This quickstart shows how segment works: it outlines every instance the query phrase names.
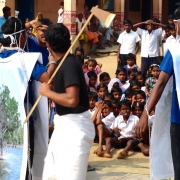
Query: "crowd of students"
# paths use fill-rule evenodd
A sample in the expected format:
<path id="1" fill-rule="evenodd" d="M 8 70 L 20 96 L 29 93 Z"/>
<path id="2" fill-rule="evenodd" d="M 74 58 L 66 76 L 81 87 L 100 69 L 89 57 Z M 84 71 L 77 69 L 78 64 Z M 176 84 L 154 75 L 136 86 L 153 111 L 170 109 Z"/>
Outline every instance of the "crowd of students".
<path id="1" fill-rule="evenodd" d="M 175 33 L 176 35 L 175 27 L 173 23 L 172 17 L 170 14 L 167 26 L 166 25 L 161 24 L 159 20 L 155 18 L 142 23 L 138 23 L 133 26 L 130 20 L 124 20 L 124 32 L 121 33 L 117 41 L 119 43 L 117 61 L 118 65 L 114 77 L 110 77 L 109 72 L 102 72 L 102 64 L 89 57 L 85 62 L 84 57 L 84 52 L 82 47 L 76 48 L 75 53 L 76 58 L 79 60 L 83 70 L 89 94 L 89 104 L 90 108 L 89 111 L 96 130 L 96 136 L 94 142 L 98 142 L 98 147 L 94 152 L 97 156 L 102 157 L 111 158 L 111 147 L 120 148 L 124 148 L 116 158 L 121 159 L 127 157 L 129 151 L 136 149 L 140 149 L 145 156 L 149 156 L 149 147 L 143 140 L 138 138 L 135 132 L 135 128 L 144 109 L 144 107 L 150 96 L 153 88 L 158 79 L 160 73 L 159 68 L 160 64 L 159 57 L 159 49 L 161 44 L 167 42 L 173 42 L 176 38 Z M 141 39 L 141 69 L 136 64 L 136 55 L 139 50 L 139 42 Z M 155 108 L 150 114 L 149 118 L 152 126 L 155 112 Z M 146 30 L 139 28 L 141 24 L 146 24 Z M 138 31 L 132 31 L 134 27 Z M 103 145 L 105 145 L 105 149 L 103 149 Z"/>

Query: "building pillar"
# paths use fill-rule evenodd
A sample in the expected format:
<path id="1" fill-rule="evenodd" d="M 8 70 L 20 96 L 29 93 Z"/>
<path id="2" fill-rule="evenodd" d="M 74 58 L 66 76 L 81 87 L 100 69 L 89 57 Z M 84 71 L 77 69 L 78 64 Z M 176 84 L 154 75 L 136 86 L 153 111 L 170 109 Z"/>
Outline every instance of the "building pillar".
<path id="1" fill-rule="evenodd" d="M 162 18 L 162 0 L 153 0 L 153 17 L 156 18 L 158 18 L 161 22 Z"/>
<path id="2" fill-rule="evenodd" d="M 118 32 L 122 32 L 123 30 L 124 14 L 125 5 L 125 1 L 123 0 L 114 0 L 114 12 L 116 15 L 113 21 L 113 25 L 114 31 Z"/>
<path id="3" fill-rule="evenodd" d="M 76 1 L 74 0 L 64 0 L 64 24 L 69 30 L 71 37 L 74 37 L 76 34 Z"/>

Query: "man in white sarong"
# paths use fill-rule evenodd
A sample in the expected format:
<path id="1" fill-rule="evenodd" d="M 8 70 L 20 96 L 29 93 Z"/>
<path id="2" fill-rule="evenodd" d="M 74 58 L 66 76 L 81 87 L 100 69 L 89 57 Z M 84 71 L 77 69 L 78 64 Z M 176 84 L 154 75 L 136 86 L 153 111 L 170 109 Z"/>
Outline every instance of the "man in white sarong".
<path id="1" fill-rule="evenodd" d="M 136 128 L 137 135 L 141 138 L 147 137 L 148 127 L 148 113 L 152 111 L 158 102 L 161 96 L 161 100 L 165 104 L 159 103 L 156 109 L 155 118 L 152 132 L 153 134 L 151 138 L 151 160 L 152 170 L 151 175 L 152 179 L 160 179 L 169 177 L 174 175 L 174 180 L 180 180 L 180 80 L 180 73 L 177 71 L 180 66 L 180 52 L 179 54 L 180 45 L 173 43 L 166 44 L 168 50 L 166 54 L 160 67 L 161 72 L 158 81 L 155 86 L 149 99 L 144 111 Z M 177 38 L 179 38 L 180 32 L 180 7 L 175 10 L 174 17 L 174 22 L 176 27 L 177 33 Z M 171 158 L 173 162 L 174 174 L 171 167 L 171 166 Z M 171 119 L 171 125 L 169 125 L 167 117 Z M 171 140 L 171 149 L 169 149 L 169 140 Z M 161 136 L 158 137 L 157 135 L 161 130 Z M 154 144 L 153 141 L 158 142 L 159 137 L 159 143 Z M 169 133 L 170 128 L 170 136 L 166 134 Z M 171 108 L 171 115 L 170 112 L 170 106 Z M 171 75 L 173 77 L 170 79 Z M 163 123 L 158 123 L 161 121 Z M 154 131 L 156 130 L 156 135 Z M 153 163 L 156 161 L 156 164 Z M 159 161 L 156 160 L 159 159 Z"/>
<path id="2" fill-rule="evenodd" d="M 73 55 L 69 54 L 58 71 L 54 78 L 53 84 L 54 90 L 53 92 L 49 85 L 44 82 L 40 88 L 40 93 L 44 96 L 46 96 L 54 102 L 56 107 L 56 114 L 54 118 L 54 122 L 55 126 L 48 149 L 48 152 L 45 160 L 45 164 L 43 174 L 43 180 L 55 179 L 60 180 L 85 180 L 87 171 L 88 158 L 95 134 L 94 126 L 90 118 L 88 98 L 86 84 L 81 66 L 78 61 Z M 56 24 L 50 25 L 45 33 L 45 37 L 47 46 L 51 54 L 57 62 L 59 64 L 66 52 L 70 46 L 70 35 L 68 30 L 61 22 Z"/>
<path id="3" fill-rule="evenodd" d="M 16 18 L 12 17 L 7 20 L 2 27 L 2 33 L 3 31 L 4 38 L 1 39 L 1 43 L 3 44 L 3 48 L 1 49 L 0 56 L 2 58 L 7 58 L 12 56 L 18 53 L 19 57 L 20 55 L 19 61 L 23 61 L 24 60 L 25 56 L 22 51 L 24 51 L 19 47 L 24 47 L 26 40 L 26 34 L 25 29 L 29 29 L 29 26 L 33 26 L 35 28 L 47 28 L 45 25 L 45 27 L 36 21 L 31 21 L 31 23 L 26 23 L 25 27 L 20 20 Z M 29 76 L 31 75 L 31 80 L 34 80 L 42 82 L 47 82 L 56 68 L 56 62 L 52 60 L 49 60 L 49 63 L 48 68 L 43 65 L 41 59 L 41 62 L 37 61 L 37 58 L 35 63 L 31 74 Z M 35 180 L 42 179 L 42 172 L 44 164 L 44 159 L 47 152 L 47 147 L 44 151 L 45 143 L 46 145 L 48 141 L 48 137 L 44 136 L 44 137 L 39 137 L 37 138 L 42 140 L 39 144 L 36 144 L 36 149 L 42 150 L 37 153 L 38 152 L 35 152 L 36 156 L 36 168 L 33 169 L 33 179 Z M 23 162 L 23 165 L 21 173 L 21 179 L 25 179 L 24 174 L 24 170 L 26 167 Z M 27 147 L 23 153 L 25 154 L 23 161 L 24 163 L 24 160 L 26 165 L 27 163 Z M 40 135 L 41 136 L 43 136 L 43 130 L 44 132 L 43 126 L 40 126 L 38 130 Z M 45 121 L 45 119 L 41 118 L 37 118 L 34 120 L 38 121 Z M 38 90 L 34 89 L 33 93 L 37 96 L 38 96 Z M 42 103 L 47 104 L 47 100 L 46 98 L 41 101 Z M 42 108 L 43 109 L 42 113 L 44 114 L 48 113 Z M 47 124 L 47 128 L 45 129 L 48 129 L 48 119 L 45 123 Z M 24 69 L 24 73 L 26 73 L 26 69 Z M 29 90 L 29 95 L 32 94 Z M 25 64 L 22 62 L 22 66 Z M 21 52 L 19 56 L 19 51 Z M 42 132 L 41 135 L 39 132 Z M 40 116 L 39 113 L 38 116 Z M 48 134 L 48 132 L 45 133 Z"/>

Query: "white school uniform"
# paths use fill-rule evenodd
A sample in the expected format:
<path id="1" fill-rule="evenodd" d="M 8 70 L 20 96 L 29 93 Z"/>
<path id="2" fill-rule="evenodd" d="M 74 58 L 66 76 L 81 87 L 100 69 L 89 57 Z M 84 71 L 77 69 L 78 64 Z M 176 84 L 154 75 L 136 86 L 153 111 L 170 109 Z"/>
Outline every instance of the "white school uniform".
<path id="1" fill-rule="evenodd" d="M 175 37 L 171 35 L 172 36 L 170 36 L 166 39 L 166 43 L 180 43 L 180 38 L 177 34 L 176 39 Z"/>
<path id="2" fill-rule="evenodd" d="M 127 80 L 125 84 L 121 84 L 121 87 L 120 88 L 122 89 L 122 93 L 126 93 L 124 92 L 129 88 L 130 84 Z"/>
<path id="3" fill-rule="evenodd" d="M 139 29 L 138 27 L 136 32 L 141 36 L 141 42 L 142 46 L 141 47 L 141 57 L 145 57 L 146 58 L 151 57 L 155 57 L 159 56 L 159 36 L 162 35 L 162 28 L 157 28 L 159 29 L 154 30 L 149 34 L 147 30 L 144 30 L 140 28 Z"/>
<path id="4" fill-rule="evenodd" d="M 119 115 L 118 118 L 117 116 L 115 120 L 110 127 L 110 129 L 118 128 L 120 130 L 120 134 L 121 134 L 120 138 L 125 138 L 132 137 L 136 135 L 135 130 L 135 128 L 139 120 L 140 119 L 136 116 L 131 114 L 129 117 L 128 122 L 127 120 L 127 124 L 124 120 L 122 115 Z"/>
<path id="5" fill-rule="evenodd" d="M 121 44 L 120 53 L 120 54 L 124 54 L 133 53 L 134 55 L 135 51 L 136 43 L 140 41 L 139 35 L 135 32 L 131 30 L 128 34 L 126 31 L 124 31 L 120 34 L 118 39 L 117 42 Z"/>
<path id="6" fill-rule="evenodd" d="M 83 17 L 82 22 L 80 22 L 78 18 L 76 18 L 76 22 L 78 25 L 78 32 L 81 30 L 82 26 L 83 23 L 84 25 L 85 21 Z"/>
<path id="7" fill-rule="evenodd" d="M 109 115 L 103 118 L 102 117 L 102 121 L 105 125 L 108 130 L 110 130 L 110 127 L 115 119 L 115 117 L 112 111 Z"/>
<path id="8" fill-rule="evenodd" d="M 61 12 L 63 12 L 63 9 L 61 7 L 58 11 L 58 19 L 57 23 L 63 23 L 64 21 L 64 13 Z M 62 14 L 61 14 L 61 13 L 62 13 Z"/>

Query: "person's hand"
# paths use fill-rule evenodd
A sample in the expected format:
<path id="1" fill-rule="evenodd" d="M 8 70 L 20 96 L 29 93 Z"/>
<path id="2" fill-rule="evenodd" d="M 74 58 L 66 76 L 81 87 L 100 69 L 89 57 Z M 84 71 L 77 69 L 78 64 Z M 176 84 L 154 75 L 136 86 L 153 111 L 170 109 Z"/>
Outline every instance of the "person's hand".
<path id="1" fill-rule="evenodd" d="M 98 106 L 100 102 L 96 102 L 95 105 L 98 110 Z"/>
<path id="2" fill-rule="evenodd" d="M 37 28 L 41 26 L 42 25 L 41 22 L 40 22 L 36 20 L 34 20 L 30 21 L 29 23 L 26 23 L 30 25 L 29 29 L 31 27 L 32 27 L 36 29 Z"/>
<path id="3" fill-rule="evenodd" d="M 147 139 L 148 127 L 148 116 L 146 111 L 144 110 L 141 116 L 137 125 L 136 126 L 136 135 L 137 135 L 139 139 Z"/>
<path id="4" fill-rule="evenodd" d="M 98 104 L 98 108 L 101 112 L 102 111 L 104 104 L 105 103 L 101 102 Z"/>
<path id="5" fill-rule="evenodd" d="M 48 93 L 51 92 L 52 86 L 53 85 L 48 85 L 47 83 L 43 83 L 40 87 L 39 92 L 41 95 L 46 96 L 48 97 Z"/>
<path id="6" fill-rule="evenodd" d="M 117 127 L 113 129 L 114 133 L 115 134 L 120 135 L 120 131 L 118 127 Z"/>

